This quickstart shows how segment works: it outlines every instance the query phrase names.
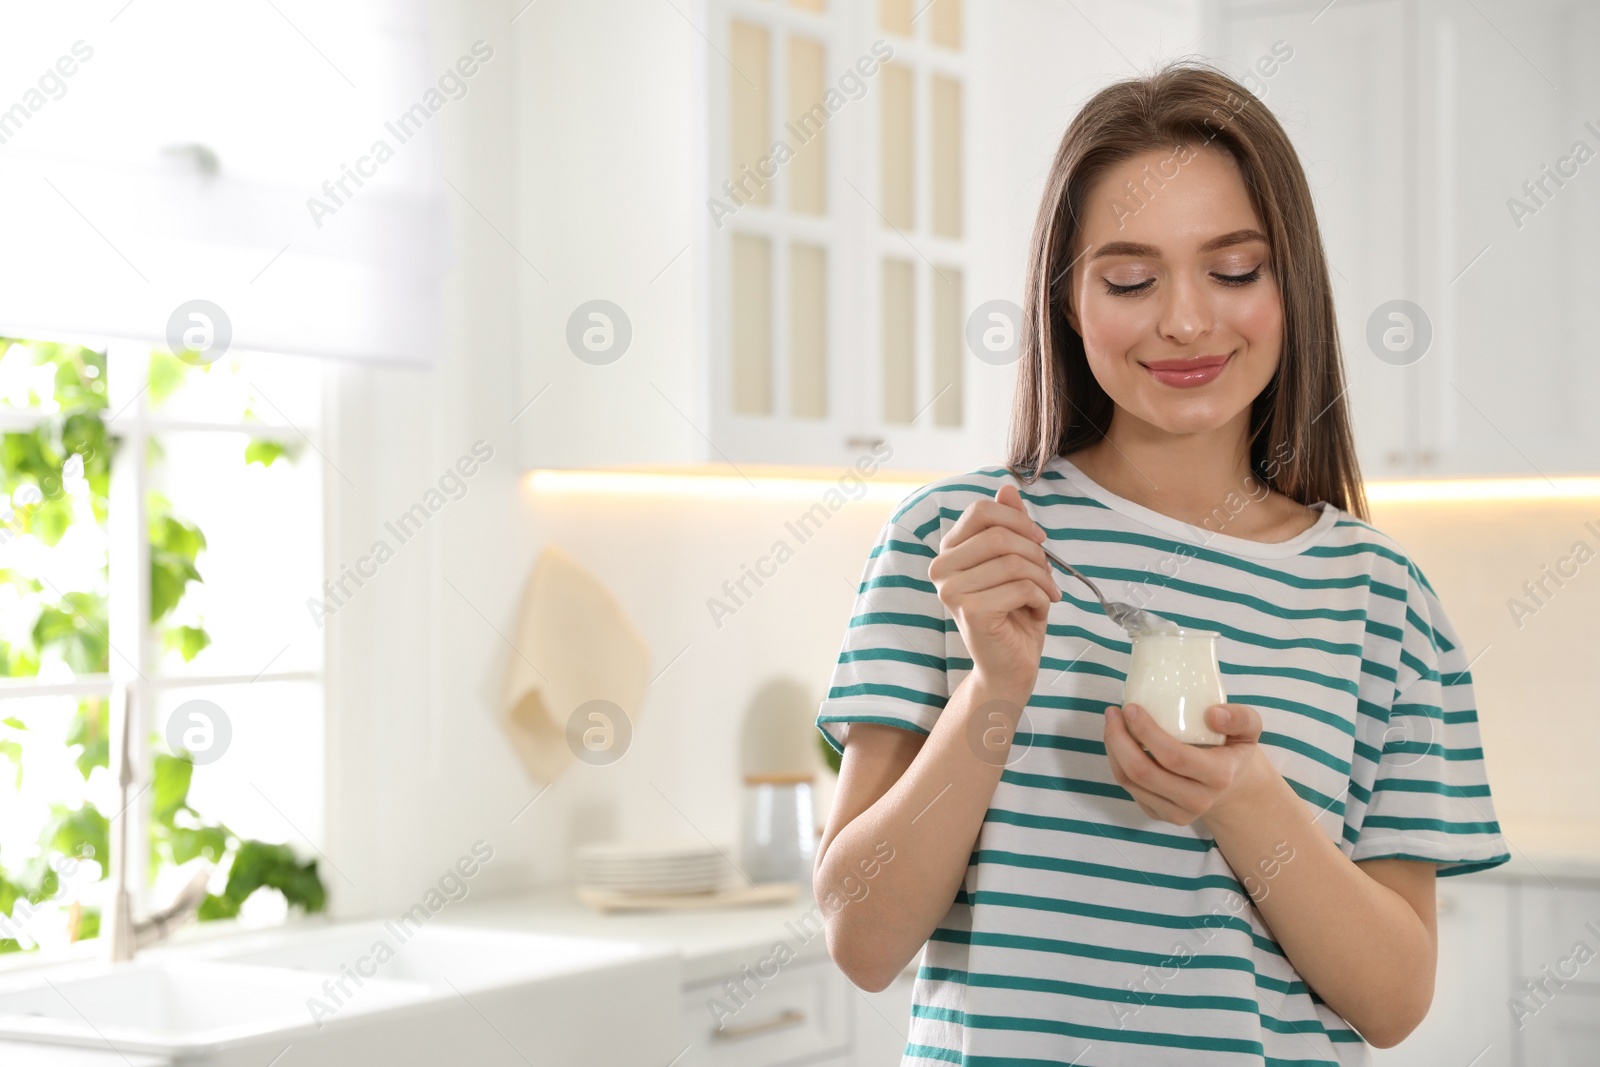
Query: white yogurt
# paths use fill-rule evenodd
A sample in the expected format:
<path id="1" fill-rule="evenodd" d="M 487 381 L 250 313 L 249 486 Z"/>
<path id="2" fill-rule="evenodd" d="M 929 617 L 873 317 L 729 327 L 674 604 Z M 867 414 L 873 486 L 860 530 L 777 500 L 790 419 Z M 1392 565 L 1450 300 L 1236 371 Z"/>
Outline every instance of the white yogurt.
<path id="1" fill-rule="evenodd" d="M 1132 634 L 1132 654 L 1123 694 L 1123 704 L 1136 703 L 1177 739 L 1194 745 L 1211 746 L 1223 744 L 1227 737 L 1205 724 L 1206 709 L 1227 701 L 1217 661 L 1216 644 L 1218 632 L 1178 628 L 1177 633 L 1145 631 Z"/>

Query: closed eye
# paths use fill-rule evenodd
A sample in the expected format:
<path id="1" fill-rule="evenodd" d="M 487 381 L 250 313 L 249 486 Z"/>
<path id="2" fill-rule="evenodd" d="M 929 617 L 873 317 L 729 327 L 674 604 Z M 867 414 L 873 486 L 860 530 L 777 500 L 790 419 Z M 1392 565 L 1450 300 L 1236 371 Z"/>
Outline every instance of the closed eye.
<path id="1" fill-rule="evenodd" d="M 1211 277 L 1224 286 L 1237 287 L 1251 284 L 1259 280 L 1262 274 L 1263 265 L 1259 265 L 1247 273 L 1232 275 L 1212 272 Z M 1104 290 L 1108 295 L 1119 296 L 1129 296 L 1145 292 L 1153 286 L 1155 279 L 1151 278 L 1134 284 L 1122 285 L 1103 279 Z"/>

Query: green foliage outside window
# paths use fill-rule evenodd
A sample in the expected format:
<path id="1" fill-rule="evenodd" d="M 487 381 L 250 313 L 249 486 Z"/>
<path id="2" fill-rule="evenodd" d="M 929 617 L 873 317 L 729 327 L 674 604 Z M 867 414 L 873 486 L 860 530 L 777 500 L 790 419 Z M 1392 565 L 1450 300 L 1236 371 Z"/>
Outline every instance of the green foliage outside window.
<path id="1" fill-rule="evenodd" d="M 46 548 L 55 548 L 76 523 L 91 522 L 103 530 L 107 521 L 111 459 L 120 442 L 107 432 L 106 354 L 78 346 L 0 339 L 0 357 L 22 344 L 40 373 L 30 376 L 29 406 L 54 413 L 30 428 L 6 430 L 0 444 L 0 547 L 30 535 Z M 325 890 L 314 859 L 302 863 L 288 846 L 244 839 L 187 802 L 194 763 L 186 756 L 157 752 L 152 770 L 148 869 L 152 882 L 161 868 L 200 858 L 229 870 L 223 893 L 207 895 L 201 920 L 233 917 L 252 893 L 264 886 L 280 890 L 291 906 L 315 913 L 325 907 Z M 107 608 L 104 591 L 61 591 L 0 564 L 0 591 L 36 614 L 27 641 L 0 640 L 0 677 L 36 677 L 42 660 L 56 654 L 78 675 L 106 673 L 111 667 Z M 146 501 L 149 546 L 150 622 L 162 646 L 190 662 L 212 642 L 201 620 L 179 621 L 173 617 L 190 586 L 205 581 L 197 563 L 207 544 L 203 531 L 174 512 L 168 499 L 152 491 Z M 17 864 L 0 855 L 0 914 L 15 918 L 20 901 L 37 904 L 57 894 L 60 880 L 50 856 L 97 860 L 102 880 L 107 874 L 109 819 L 91 802 L 72 808 L 55 804 L 39 838 L 42 854 Z M 86 781 L 96 767 L 109 767 L 107 699 L 95 697 L 78 701 L 68 736 L 78 771 Z M 10 777 L 19 789 L 28 766 L 29 732 L 23 720 L 6 716 L 0 720 L 0 775 Z M 210 372 L 211 365 L 191 366 L 165 352 L 152 353 L 148 390 L 153 405 L 177 389 L 187 374 Z M 256 439 L 246 443 L 239 463 L 268 466 L 292 454 L 282 443 Z M 99 921 L 94 909 L 74 910 L 74 940 L 96 935 Z M 82 513 L 65 485 L 81 477 L 88 485 L 88 514 Z M 0 953 L 23 949 L 16 939 L 0 937 Z M 152 438 L 152 457 L 159 460 L 160 450 Z"/>

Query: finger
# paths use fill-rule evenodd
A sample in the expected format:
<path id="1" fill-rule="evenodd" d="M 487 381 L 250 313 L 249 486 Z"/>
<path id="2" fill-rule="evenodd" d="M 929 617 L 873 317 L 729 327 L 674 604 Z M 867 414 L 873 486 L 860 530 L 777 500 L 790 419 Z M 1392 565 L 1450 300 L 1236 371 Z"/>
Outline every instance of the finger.
<path id="1" fill-rule="evenodd" d="M 1050 575 L 1047 558 L 1039 544 L 1006 527 L 992 526 L 956 545 L 942 544 L 934 565 L 930 565 L 930 572 L 936 570 L 949 573 L 972 568 L 987 560 L 1014 554 L 1034 564 L 1045 577 Z"/>
<path id="2" fill-rule="evenodd" d="M 1168 801 L 1137 786 L 1133 786 L 1128 790 L 1142 810 L 1151 818 L 1182 826 L 1186 826 L 1195 821 L 1198 816 Z"/>
<path id="3" fill-rule="evenodd" d="M 1240 704 L 1220 704 L 1207 709 L 1206 718 L 1212 728 L 1227 735 L 1231 741 L 1252 742 L 1258 741 L 1262 730 L 1262 721 L 1258 712 L 1252 706 Z"/>
<path id="4" fill-rule="evenodd" d="M 1162 766 L 1146 753 L 1129 731 L 1120 709 L 1107 709 L 1105 743 L 1109 754 L 1114 752 L 1123 773 L 1133 785 L 1192 813 L 1201 813 L 1209 807 L 1210 790 L 1193 780 L 1173 773 Z"/>
<path id="5" fill-rule="evenodd" d="M 1035 583 L 1024 579 L 1014 581 L 972 593 L 960 601 L 961 609 L 965 615 L 988 615 L 1002 617 L 1022 608 L 1047 614 L 1051 602 Z"/>
<path id="6" fill-rule="evenodd" d="M 1001 526 L 1012 530 L 1036 543 L 1044 539 L 1044 531 L 1020 507 L 1021 501 L 1018 495 L 1015 506 L 1009 506 L 996 500 L 986 499 L 977 501 L 967 507 L 941 541 L 941 547 L 959 544 L 983 530 L 993 526 Z"/>
<path id="7" fill-rule="evenodd" d="M 1108 745 L 1108 757 L 1114 779 L 1129 795 L 1148 817 L 1186 826 L 1196 818 L 1195 814 L 1184 810 L 1162 797 L 1140 786 L 1128 777 L 1115 756 L 1110 751 Z"/>
<path id="8" fill-rule="evenodd" d="M 930 566 L 930 574 L 939 590 L 941 597 L 949 604 L 952 598 L 967 597 L 977 592 L 1019 580 L 1032 582 L 1051 603 L 1061 598 L 1059 586 L 1035 564 L 1017 555 L 1008 553 L 951 573 L 947 576 L 937 573 Z"/>
<path id="9" fill-rule="evenodd" d="M 1225 785 L 1227 780 L 1225 769 L 1204 750 L 1178 740 L 1136 704 L 1122 709 L 1121 716 L 1130 735 L 1164 768 L 1174 774 L 1214 789 Z"/>

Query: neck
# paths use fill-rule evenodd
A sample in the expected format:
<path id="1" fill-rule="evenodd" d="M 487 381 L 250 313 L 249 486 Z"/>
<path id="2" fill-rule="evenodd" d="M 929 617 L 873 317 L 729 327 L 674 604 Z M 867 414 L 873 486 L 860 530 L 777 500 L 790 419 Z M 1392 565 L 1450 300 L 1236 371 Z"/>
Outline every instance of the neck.
<path id="1" fill-rule="evenodd" d="M 1086 474 L 1109 491 L 1164 515 L 1197 525 L 1231 500 L 1249 499 L 1260 501 L 1270 489 L 1250 470 L 1247 440 L 1249 419 L 1248 408 L 1224 426 L 1198 433 L 1173 434 L 1118 409 L 1105 437 L 1070 457 Z"/>

